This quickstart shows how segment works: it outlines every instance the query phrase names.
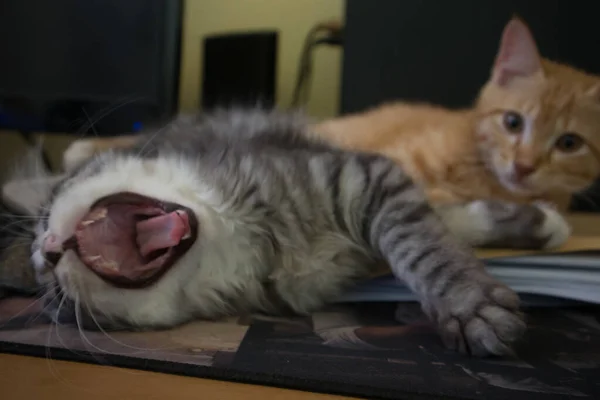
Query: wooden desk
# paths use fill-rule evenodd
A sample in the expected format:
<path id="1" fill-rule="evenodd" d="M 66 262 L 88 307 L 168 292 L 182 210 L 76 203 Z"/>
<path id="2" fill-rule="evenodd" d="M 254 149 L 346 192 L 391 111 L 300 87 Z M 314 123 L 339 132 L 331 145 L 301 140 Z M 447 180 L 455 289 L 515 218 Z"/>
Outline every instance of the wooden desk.
<path id="1" fill-rule="evenodd" d="M 116 398 L 120 400 L 183 399 L 258 399 L 264 397 L 278 399 L 342 399 L 346 397 L 326 395 L 261 386 L 226 382 L 206 379 L 194 378 L 87 364 L 11 355 L 0 354 L 0 395 L 3 400 L 55 399 L 66 400 L 70 399 L 85 400 Z M 570 218 L 575 234 L 582 236 L 600 235 L 600 218 L 587 215 L 575 215 Z"/>
<path id="2" fill-rule="evenodd" d="M 109 399 L 126 400 L 178 400 L 221 399 L 225 400 L 240 399 L 280 399 L 293 400 L 297 399 L 308 400 L 313 399 L 317 400 L 344 399 L 343 397 L 269 387 L 171 375 L 87 364 L 11 355 L 0 354 L 0 397 L 4 400 L 83 400 L 105 400 Z"/>

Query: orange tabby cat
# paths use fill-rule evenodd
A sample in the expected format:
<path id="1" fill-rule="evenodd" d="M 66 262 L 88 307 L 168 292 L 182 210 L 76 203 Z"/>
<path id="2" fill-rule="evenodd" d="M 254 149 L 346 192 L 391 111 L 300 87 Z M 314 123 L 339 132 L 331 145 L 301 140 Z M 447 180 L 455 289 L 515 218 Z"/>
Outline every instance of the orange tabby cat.
<path id="1" fill-rule="evenodd" d="M 399 103 L 383 105 L 362 113 L 326 121 L 316 126 L 316 134 L 342 147 L 383 153 L 400 163 L 418 181 L 425 186 L 432 201 L 439 203 L 493 198 L 517 202 L 540 200 L 552 201 L 565 209 L 572 194 L 590 185 L 600 173 L 600 78 L 541 58 L 529 29 L 521 20 L 513 18 L 505 28 L 490 79 L 482 89 L 473 109 L 451 110 L 430 105 Z"/>
<path id="2" fill-rule="evenodd" d="M 387 104 L 362 113 L 333 119 L 316 125 L 314 134 L 339 146 L 355 150 L 371 151 L 387 155 L 402 165 L 426 190 L 431 200 L 436 203 L 456 202 L 491 198 L 517 202 L 540 200 L 552 201 L 562 209 L 566 208 L 571 195 L 589 185 L 600 173 L 600 78 L 541 58 L 529 29 L 521 20 L 514 18 L 506 25 L 490 79 L 483 88 L 473 108 L 465 110 L 451 110 L 431 105 L 402 103 Z M 115 139 L 94 139 L 77 141 L 65 152 L 65 165 L 68 169 L 92 154 L 110 147 L 128 146 L 135 137 L 122 137 Z"/>

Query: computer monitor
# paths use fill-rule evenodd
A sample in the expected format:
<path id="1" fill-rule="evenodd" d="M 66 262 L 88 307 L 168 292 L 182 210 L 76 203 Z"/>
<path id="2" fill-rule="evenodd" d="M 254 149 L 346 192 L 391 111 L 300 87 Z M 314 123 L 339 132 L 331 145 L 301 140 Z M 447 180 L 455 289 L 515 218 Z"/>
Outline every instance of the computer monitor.
<path id="1" fill-rule="evenodd" d="M 146 124 L 166 118 L 176 112 L 177 108 L 182 9 L 182 0 L 113 0 L 91 1 L 69 0 L 3 0 L 0 4 L 0 129 L 70 133 L 88 131 L 96 135 L 116 135 L 139 130 Z"/>

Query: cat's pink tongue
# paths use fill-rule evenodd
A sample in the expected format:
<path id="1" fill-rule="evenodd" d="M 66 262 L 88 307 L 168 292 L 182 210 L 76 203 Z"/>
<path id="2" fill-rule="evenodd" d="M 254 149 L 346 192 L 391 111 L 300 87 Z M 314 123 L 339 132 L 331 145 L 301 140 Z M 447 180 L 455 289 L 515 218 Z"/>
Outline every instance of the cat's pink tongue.
<path id="1" fill-rule="evenodd" d="M 190 228 L 187 213 L 180 211 L 175 211 L 170 213 L 151 218 L 137 223 L 136 227 L 137 233 L 136 239 L 141 255 L 145 257 L 156 250 L 167 249 L 177 245 L 189 235 Z"/>

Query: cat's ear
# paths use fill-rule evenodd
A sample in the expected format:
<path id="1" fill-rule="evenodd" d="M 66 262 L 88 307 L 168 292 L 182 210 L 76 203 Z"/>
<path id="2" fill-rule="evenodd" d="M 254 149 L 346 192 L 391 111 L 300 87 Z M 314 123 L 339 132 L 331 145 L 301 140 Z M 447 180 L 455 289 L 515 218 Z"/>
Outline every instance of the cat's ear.
<path id="1" fill-rule="evenodd" d="M 513 17 L 506 26 L 503 32 L 499 50 L 496 58 L 492 73 L 492 80 L 500 86 L 507 86 L 514 78 L 521 77 L 529 77 L 542 72 L 541 58 L 534 38 L 528 26 L 518 17 Z"/>

